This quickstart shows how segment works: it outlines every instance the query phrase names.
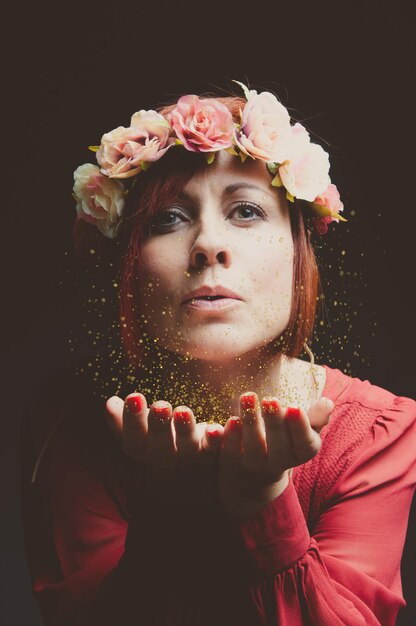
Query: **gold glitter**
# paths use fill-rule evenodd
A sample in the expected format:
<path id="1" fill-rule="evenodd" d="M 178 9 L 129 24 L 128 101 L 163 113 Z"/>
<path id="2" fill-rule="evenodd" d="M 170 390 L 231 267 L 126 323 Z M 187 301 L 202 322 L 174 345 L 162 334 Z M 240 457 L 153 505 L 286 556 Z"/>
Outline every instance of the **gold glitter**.
<path id="1" fill-rule="evenodd" d="M 225 423 L 233 394 L 240 386 L 242 392 L 249 390 L 253 378 L 249 375 L 233 381 L 233 389 L 225 385 L 220 393 L 209 385 L 209 381 L 182 379 L 182 371 L 165 358 L 163 336 L 172 320 L 171 310 L 159 311 L 167 319 L 160 324 L 160 338 L 153 338 L 144 332 L 138 339 L 135 352 L 147 359 L 151 349 L 155 357 L 150 367 L 137 370 L 127 364 L 119 333 L 127 327 L 126 319 L 118 317 L 120 277 L 112 263 L 106 263 L 99 250 L 91 248 L 90 254 L 96 256 L 80 277 L 86 279 L 84 296 L 85 316 L 66 344 L 70 353 L 84 352 L 86 344 L 94 348 L 95 355 L 88 365 L 80 369 L 94 381 L 93 393 L 104 400 L 115 394 L 133 392 L 132 387 L 145 394 L 148 401 L 167 399 L 175 406 L 184 404 L 195 410 L 197 421 Z M 352 219 L 350 229 L 340 234 L 330 230 L 326 238 L 313 243 L 322 279 L 322 290 L 317 296 L 317 315 L 313 336 L 307 340 L 313 349 L 317 363 L 323 362 L 355 375 L 354 368 L 369 359 L 363 350 L 369 342 L 360 341 L 356 330 L 365 325 L 370 332 L 364 334 L 371 340 L 371 331 L 379 331 L 374 317 L 379 312 L 370 310 L 361 294 L 366 293 L 366 267 L 362 258 L 369 254 L 367 244 L 361 237 Z M 283 370 L 281 381 L 270 390 L 275 394 L 282 394 L 282 399 L 300 402 L 305 393 L 303 380 L 312 393 L 314 386 L 311 375 L 301 356 L 294 360 L 304 362 L 296 386 L 288 373 Z M 64 287 L 70 281 L 78 289 L 73 270 L 63 269 Z M 286 268 L 282 266 L 279 273 L 271 268 L 271 276 L 276 279 L 286 278 Z M 151 277 L 151 282 L 145 281 L 146 289 L 157 289 L 157 280 Z M 148 320 L 136 313 L 142 327 L 148 326 Z M 251 277 L 241 277 L 241 284 L 251 286 Z M 269 239 L 281 243 L 287 240 L 274 234 Z M 188 352 L 181 357 L 185 365 L 192 355 Z M 180 348 L 182 337 L 177 334 L 175 347 Z M 191 277 L 190 272 L 184 271 L 184 285 Z M 304 293 L 304 287 L 298 283 L 295 288 Z M 134 288 L 125 297 L 133 298 Z M 356 211 L 351 209 L 350 216 L 356 216 Z M 354 255 L 346 253 L 354 248 Z M 236 357 L 237 364 L 243 358 Z"/>

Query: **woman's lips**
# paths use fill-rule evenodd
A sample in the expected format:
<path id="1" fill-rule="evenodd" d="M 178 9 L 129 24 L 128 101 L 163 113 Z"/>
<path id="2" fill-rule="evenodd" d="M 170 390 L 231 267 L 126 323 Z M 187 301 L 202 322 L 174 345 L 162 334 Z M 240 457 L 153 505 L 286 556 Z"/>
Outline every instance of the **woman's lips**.
<path id="1" fill-rule="evenodd" d="M 201 298 L 194 298 L 186 301 L 182 304 L 192 309 L 207 311 L 216 311 L 227 308 L 242 301 L 234 298 L 229 298 L 225 297 L 212 300 L 207 299 L 199 297 Z"/>

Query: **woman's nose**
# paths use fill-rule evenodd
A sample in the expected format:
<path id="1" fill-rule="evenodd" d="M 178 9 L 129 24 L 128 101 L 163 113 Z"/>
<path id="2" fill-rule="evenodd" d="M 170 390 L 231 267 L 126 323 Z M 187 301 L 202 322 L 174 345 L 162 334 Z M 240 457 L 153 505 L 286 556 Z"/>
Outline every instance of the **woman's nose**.
<path id="1" fill-rule="evenodd" d="M 225 233 L 219 233 L 218 228 L 212 225 L 207 227 L 206 225 L 200 229 L 197 237 L 191 250 L 191 265 L 198 269 L 205 266 L 213 265 L 220 262 L 225 267 L 229 267 L 231 263 L 231 251 L 225 239 Z"/>

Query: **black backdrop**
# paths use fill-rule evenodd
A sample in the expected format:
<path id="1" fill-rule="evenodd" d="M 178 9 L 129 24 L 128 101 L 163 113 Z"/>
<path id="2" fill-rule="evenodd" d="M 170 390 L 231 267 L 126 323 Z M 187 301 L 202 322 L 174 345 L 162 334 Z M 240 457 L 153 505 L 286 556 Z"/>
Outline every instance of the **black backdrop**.
<path id="1" fill-rule="evenodd" d="M 18 438 L 20 412 L 35 388 L 51 373 L 87 354 L 92 347 L 84 328 L 82 291 L 89 284 L 72 254 L 71 231 L 75 213 L 71 193 L 74 167 L 93 158 L 85 147 L 98 142 L 103 132 L 127 124 L 132 113 L 187 93 L 234 89 L 232 78 L 248 83 L 252 88 L 273 90 L 293 114 L 331 154 L 331 175 L 341 191 L 349 224 L 336 226 L 318 245 L 325 291 L 325 310 L 313 346 L 320 361 L 391 390 L 399 395 L 415 396 L 414 333 L 414 149 L 411 138 L 415 107 L 411 97 L 415 71 L 411 3 L 391 0 L 288 2 L 258 0 L 243 6 L 242 2 L 136 2 L 39 3 L 10 6 L 8 18 L 3 22 L 3 154 L 5 165 L 2 169 L 2 300 L 4 361 L 2 481 L 5 502 L 2 523 L 0 623 L 10 626 L 41 624 L 39 613 L 31 594 L 20 525 Z M 409 605 L 398 623 L 415 624 L 415 545 L 410 526 L 403 566 L 405 590 Z"/>

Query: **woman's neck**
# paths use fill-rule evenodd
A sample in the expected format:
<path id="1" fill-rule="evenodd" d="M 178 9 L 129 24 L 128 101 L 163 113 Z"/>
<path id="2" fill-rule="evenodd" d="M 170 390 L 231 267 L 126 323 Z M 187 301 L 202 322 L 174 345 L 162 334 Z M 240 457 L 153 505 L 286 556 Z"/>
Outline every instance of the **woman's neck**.
<path id="1" fill-rule="evenodd" d="M 224 362 L 214 362 L 191 358 L 156 347 L 147 347 L 143 361 L 135 375 L 142 386 L 138 391 L 142 391 L 150 402 L 161 400 L 169 401 L 173 406 L 186 405 L 192 409 L 198 422 L 214 420 L 223 423 L 232 415 L 238 414 L 238 404 L 240 395 L 247 391 L 255 391 L 260 398 L 267 395 L 278 395 L 280 372 L 286 357 L 267 346 Z"/>

